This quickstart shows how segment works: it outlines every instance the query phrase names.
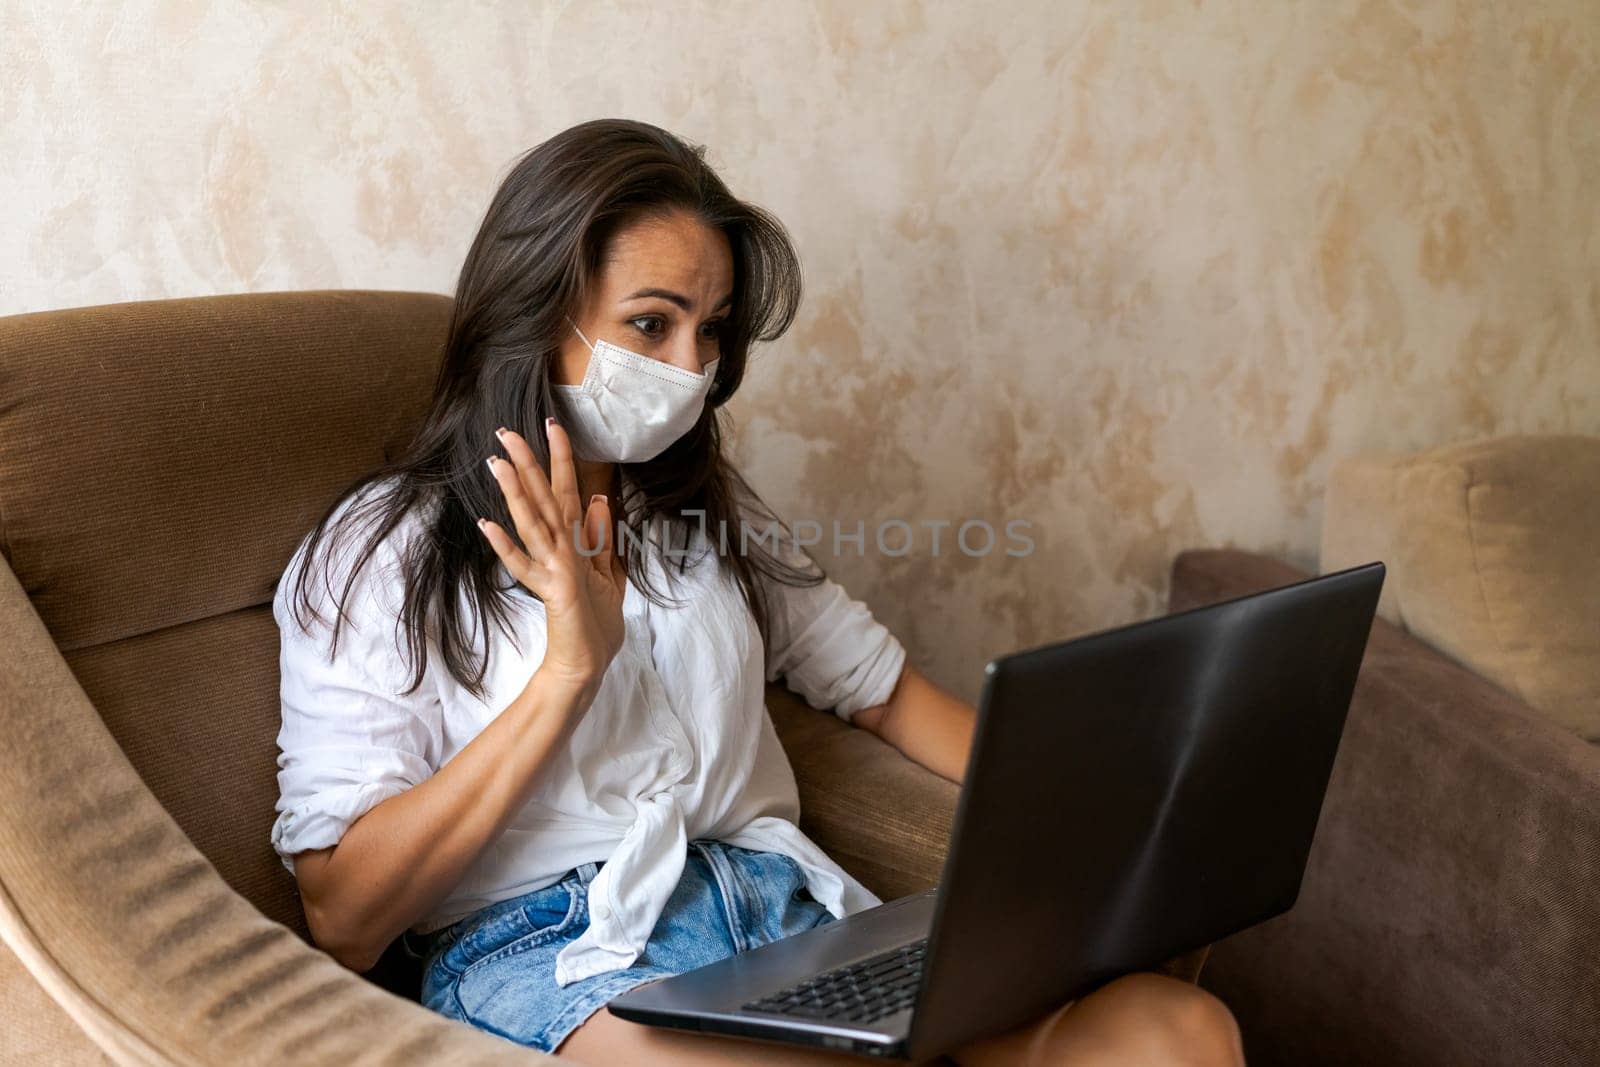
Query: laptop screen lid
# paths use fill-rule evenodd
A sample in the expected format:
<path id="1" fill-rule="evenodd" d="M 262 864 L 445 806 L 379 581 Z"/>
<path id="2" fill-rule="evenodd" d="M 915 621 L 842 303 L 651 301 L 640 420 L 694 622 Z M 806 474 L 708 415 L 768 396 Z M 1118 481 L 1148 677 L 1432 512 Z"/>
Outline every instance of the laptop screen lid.
<path id="1" fill-rule="evenodd" d="M 1294 904 L 1383 583 L 1384 564 L 1370 563 L 1298 583 L 998 658 L 987 667 L 975 735 L 938 896 L 908 1051 L 914 1060 L 1037 1017 L 1121 974 L 1151 967 L 1283 912 Z"/>

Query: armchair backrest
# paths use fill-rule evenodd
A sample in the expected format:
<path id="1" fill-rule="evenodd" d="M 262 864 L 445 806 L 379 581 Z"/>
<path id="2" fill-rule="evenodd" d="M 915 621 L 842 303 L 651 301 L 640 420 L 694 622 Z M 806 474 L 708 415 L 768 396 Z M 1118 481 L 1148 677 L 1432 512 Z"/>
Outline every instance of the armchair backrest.
<path id="1" fill-rule="evenodd" d="M 427 293 L 323 290 L 172 299 L 65 309 L 0 318 L 0 552 L 103 720 L 149 788 L 228 883 L 270 917 L 306 934 L 295 885 L 268 842 L 277 797 L 278 639 L 270 608 L 275 586 L 291 554 L 341 488 L 406 445 L 431 395 L 452 306 L 450 297 Z"/>

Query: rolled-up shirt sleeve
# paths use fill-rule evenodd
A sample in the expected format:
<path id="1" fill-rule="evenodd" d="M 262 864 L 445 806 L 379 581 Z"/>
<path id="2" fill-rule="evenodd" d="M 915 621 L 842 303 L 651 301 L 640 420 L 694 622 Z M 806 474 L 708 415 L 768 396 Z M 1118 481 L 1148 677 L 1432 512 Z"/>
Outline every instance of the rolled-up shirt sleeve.
<path id="1" fill-rule="evenodd" d="M 338 614 L 334 600 L 349 576 L 337 561 L 325 586 L 322 551 L 308 576 L 321 619 L 307 618 L 309 633 L 291 611 L 295 573 L 306 544 L 304 540 L 275 592 L 273 610 L 280 634 L 281 727 L 277 741 L 279 798 L 270 841 L 291 874 L 294 853 L 335 845 L 354 822 L 378 804 L 428 779 L 441 746 L 442 707 L 431 676 L 409 695 L 400 693 L 409 680 L 410 661 L 402 656 L 404 633 L 397 627 L 401 577 L 392 550 L 383 543 L 360 572 L 347 600 L 336 651 L 332 647 L 332 625 Z M 353 560 L 358 552 L 342 544 L 335 556 Z"/>
<path id="2" fill-rule="evenodd" d="M 848 723 L 858 711 L 888 702 L 905 664 L 906 651 L 894 634 L 873 616 L 866 604 L 851 597 L 840 584 L 825 576 L 815 585 L 791 585 L 764 575 L 762 585 L 769 610 L 766 674 L 768 682 L 781 678 L 813 708 L 832 711 Z M 820 575 L 818 565 L 787 537 L 782 537 L 775 554 L 795 566 Z M 745 513 L 753 531 L 767 530 L 772 520 Z"/>

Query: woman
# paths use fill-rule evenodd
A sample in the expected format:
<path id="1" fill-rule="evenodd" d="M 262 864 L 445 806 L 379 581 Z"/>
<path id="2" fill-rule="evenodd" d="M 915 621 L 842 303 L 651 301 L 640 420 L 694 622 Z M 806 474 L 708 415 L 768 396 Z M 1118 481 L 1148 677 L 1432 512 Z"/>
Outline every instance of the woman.
<path id="1" fill-rule="evenodd" d="M 535 1049 L 568 1051 L 589 1063 L 848 1062 L 845 1054 L 654 1030 L 597 1010 L 622 991 L 877 905 L 880 901 L 799 831 L 795 782 L 763 704 L 763 682 L 780 675 L 811 703 L 877 734 L 940 775 L 961 777 L 974 711 L 915 672 L 896 638 L 789 542 L 764 538 L 774 518 L 723 456 L 717 410 L 738 390 L 751 342 L 779 337 L 796 314 L 799 262 L 777 220 L 733 197 L 695 150 L 656 126 L 600 120 L 569 129 L 524 155 L 499 188 L 464 264 L 434 400 L 408 453 L 355 483 L 300 545 L 273 602 L 282 640 L 281 794 L 272 843 L 298 881 L 313 939 L 349 968 L 366 971 L 396 936 L 424 963 L 423 1003 L 436 1010 Z M 1237 1062 L 1232 1016 L 1214 998 L 1182 982 L 1147 973 L 1118 980 L 1030 1025 L 958 1050 L 961 1062 L 1019 1062 L 1027 1056 L 1080 1061 Z"/>

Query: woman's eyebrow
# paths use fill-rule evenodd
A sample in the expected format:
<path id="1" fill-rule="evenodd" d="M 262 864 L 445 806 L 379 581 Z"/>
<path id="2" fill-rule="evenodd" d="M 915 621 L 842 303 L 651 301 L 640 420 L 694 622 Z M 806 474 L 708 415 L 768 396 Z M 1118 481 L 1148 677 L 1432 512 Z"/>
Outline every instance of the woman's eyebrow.
<path id="1" fill-rule="evenodd" d="M 693 301 L 683 295 L 673 291 L 657 288 L 643 288 L 622 299 L 630 300 L 653 297 L 667 300 L 687 311 L 692 309 Z M 723 297 L 711 308 L 713 312 L 732 303 L 734 293 L 730 292 Z"/>

